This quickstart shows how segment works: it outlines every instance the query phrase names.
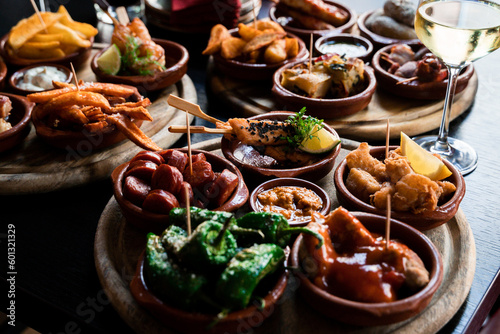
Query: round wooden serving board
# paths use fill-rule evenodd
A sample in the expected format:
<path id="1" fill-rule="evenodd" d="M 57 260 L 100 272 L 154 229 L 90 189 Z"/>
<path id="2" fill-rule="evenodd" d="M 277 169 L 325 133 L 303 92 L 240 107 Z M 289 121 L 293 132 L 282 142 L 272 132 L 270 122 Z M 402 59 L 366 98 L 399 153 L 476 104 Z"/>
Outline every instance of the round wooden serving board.
<path id="1" fill-rule="evenodd" d="M 312 332 L 319 333 L 435 333 L 451 319 L 464 301 L 471 287 L 475 269 L 475 245 L 471 230 L 463 213 L 460 208 L 455 217 L 447 223 L 425 233 L 438 248 L 443 258 L 444 270 L 443 282 L 427 308 L 420 314 L 406 321 L 388 326 L 370 327 L 358 327 L 342 324 L 318 314 L 302 299 L 296 291 L 300 283 L 298 279 L 291 276 L 286 290 L 273 313 L 259 328 L 255 328 L 255 333 L 282 333 L 307 334 Z M 94 248 L 95 264 L 100 281 L 113 306 L 127 324 L 138 333 L 173 333 L 173 331 L 165 327 L 150 314 L 136 303 L 129 290 L 129 284 L 134 274 L 139 256 L 145 247 L 146 233 L 135 228 L 126 222 L 115 199 L 111 198 L 101 216 L 97 229 Z M 317 183 L 325 189 L 332 199 L 332 208 L 338 207 L 332 172 Z M 220 153 L 220 140 L 215 139 L 192 146 L 197 148 Z M 357 147 L 358 143 L 343 139 L 341 152 L 337 160 L 337 165 L 349 151 Z"/>
<path id="2" fill-rule="evenodd" d="M 0 195 L 42 193 L 82 185 L 89 182 L 109 177 L 115 167 L 129 160 L 142 149 L 129 140 L 125 140 L 112 146 L 98 150 L 93 150 L 89 143 L 82 142 L 81 150 L 65 149 L 57 149 L 45 143 L 37 137 L 34 127 L 30 124 L 32 128 L 30 133 L 23 143 L 9 151 L 0 154 Z M 162 90 L 147 109 L 154 119 L 152 122 L 144 122 L 140 129 L 161 147 L 167 148 L 174 144 L 182 135 L 168 132 L 168 125 L 185 125 L 186 120 L 184 112 L 169 106 L 166 100 L 169 95 L 173 94 L 197 104 L 197 95 L 193 82 L 186 74 L 179 82 Z M 78 72 L 77 77 L 86 81 L 95 81 L 95 77 L 89 66 L 82 66 L 83 70 Z M 190 114 L 190 122 L 195 118 Z"/>
<path id="3" fill-rule="evenodd" d="M 401 130 L 410 136 L 418 135 L 438 128 L 441 122 L 444 100 L 432 101 L 408 99 L 387 93 L 378 87 L 368 107 L 352 115 L 331 119 L 325 119 L 326 123 L 333 127 L 341 137 L 365 141 L 386 139 L 386 120 L 390 119 L 391 131 L 391 139 L 399 138 Z M 268 82 L 257 82 L 236 80 L 221 73 L 214 67 L 212 58 L 210 58 L 208 70 L 208 85 L 217 99 L 225 102 L 234 110 L 232 117 L 237 116 L 249 117 L 275 110 L 299 111 L 303 106 L 284 106 L 276 102 L 271 92 L 272 80 Z M 474 99 L 478 86 L 478 78 L 475 72 L 465 90 L 455 96 L 451 117 L 452 121 L 470 107 Z"/>

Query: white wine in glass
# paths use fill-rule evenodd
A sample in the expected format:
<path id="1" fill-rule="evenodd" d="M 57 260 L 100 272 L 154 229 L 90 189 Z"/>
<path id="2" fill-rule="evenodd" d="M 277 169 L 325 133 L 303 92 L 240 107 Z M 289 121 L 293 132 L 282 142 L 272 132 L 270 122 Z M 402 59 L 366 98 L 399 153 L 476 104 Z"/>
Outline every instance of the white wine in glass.
<path id="1" fill-rule="evenodd" d="M 477 154 L 471 146 L 462 141 L 448 137 L 450 115 L 458 76 L 461 70 L 472 62 L 494 51 L 500 47 L 500 5 L 492 1 L 482 0 L 422 0 L 417 10 L 415 22 L 415 29 L 418 37 L 427 48 L 444 62 L 448 69 L 448 84 L 445 98 L 443 114 L 438 136 L 426 136 L 414 138 L 416 142 L 431 152 L 440 154 L 444 158 L 452 163 L 463 175 L 472 172 L 477 166 Z"/>

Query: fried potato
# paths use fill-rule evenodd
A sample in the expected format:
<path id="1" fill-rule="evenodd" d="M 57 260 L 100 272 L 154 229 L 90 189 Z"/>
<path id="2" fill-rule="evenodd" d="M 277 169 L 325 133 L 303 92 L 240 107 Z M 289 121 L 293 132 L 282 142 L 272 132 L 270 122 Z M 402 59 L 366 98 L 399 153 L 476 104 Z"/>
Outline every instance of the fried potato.
<path id="1" fill-rule="evenodd" d="M 256 29 L 251 26 L 242 23 L 238 24 L 238 32 L 241 38 L 247 42 L 248 42 L 258 35 L 262 34 L 262 32 L 257 29 Z"/>
<path id="2" fill-rule="evenodd" d="M 35 59 L 43 59 L 60 58 L 65 56 L 65 54 L 60 48 L 44 49 L 35 48 L 28 46 L 24 45 L 17 51 L 17 56 L 22 58 Z"/>
<path id="3" fill-rule="evenodd" d="M 22 45 L 38 33 L 45 30 L 37 15 L 34 14 L 28 18 L 23 19 L 16 24 L 11 30 L 9 35 L 8 44 L 15 50 L 19 49 Z M 61 18 L 63 15 L 55 13 L 47 12 L 40 13 L 45 24 L 45 26 L 49 27 Z"/>
<path id="4" fill-rule="evenodd" d="M 248 54 L 248 62 L 251 63 L 258 63 L 261 57 L 262 53 L 262 49 L 258 49 L 258 50 L 253 51 Z"/>
<path id="5" fill-rule="evenodd" d="M 64 25 L 56 21 L 51 27 L 47 27 L 47 31 L 52 34 L 59 33 L 63 35 L 62 39 L 59 41 L 62 43 L 71 45 L 75 45 L 79 47 L 86 48 L 91 46 L 91 42 L 79 36 L 75 31 Z"/>
<path id="6" fill-rule="evenodd" d="M 267 47 L 264 53 L 264 61 L 267 63 L 272 63 L 270 64 L 277 63 L 283 61 L 287 59 L 286 43 L 285 39 L 276 39 Z"/>
<path id="7" fill-rule="evenodd" d="M 230 37 L 231 37 L 226 27 L 221 24 L 217 24 L 211 29 L 210 38 L 208 42 L 208 44 L 206 48 L 202 53 L 204 55 L 211 55 L 221 50 L 221 46 L 222 42 Z"/>
<path id="8" fill-rule="evenodd" d="M 255 37 L 247 43 L 243 49 L 243 53 L 248 53 L 254 51 L 270 44 L 275 40 L 281 38 L 286 34 L 284 33 L 278 33 L 274 32 L 272 33 L 264 33 L 259 35 Z"/>
<path id="9" fill-rule="evenodd" d="M 29 42 L 46 42 L 59 41 L 64 36 L 61 34 L 53 34 L 37 33 L 37 34 L 32 37 L 32 38 L 27 41 Z"/>
<path id="10" fill-rule="evenodd" d="M 221 56 L 226 59 L 233 59 L 241 55 L 243 50 L 247 43 L 242 39 L 241 38 L 233 37 L 229 37 L 229 38 L 223 41 L 221 45 Z"/>
<path id="11" fill-rule="evenodd" d="M 258 20 L 256 24 L 258 30 L 271 30 L 277 32 L 285 32 L 281 25 L 273 21 L 269 20 Z"/>
<path id="12" fill-rule="evenodd" d="M 98 31 L 98 30 L 91 25 L 86 23 L 78 22 L 73 20 L 64 6 L 61 5 L 58 10 L 57 13 L 61 14 L 62 16 L 60 20 L 58 21 L 60 22 L 71 29 L 79 32 L 85 36 L 87 38 L 93 37 L 93 36 L 97 35 Z"/>
<path id="13" fill-rule="evenodd" d="M 27 49 L 28 48 L 39 49 L 43 50 L 57 48 L 60 46 L 60 42 L 58 41 L 50 41 L 48 42 L 27 42 L 21 47 Z"/>
<path id="14" fill-rule="evenodd" d="M 297 39 L 295 38 L 293 38 L 285 37 L 285 49 L 287 54 L 287 58 L 292 58 L 296 56 L 297 56 L 299 49 L 299 44 Z"/>

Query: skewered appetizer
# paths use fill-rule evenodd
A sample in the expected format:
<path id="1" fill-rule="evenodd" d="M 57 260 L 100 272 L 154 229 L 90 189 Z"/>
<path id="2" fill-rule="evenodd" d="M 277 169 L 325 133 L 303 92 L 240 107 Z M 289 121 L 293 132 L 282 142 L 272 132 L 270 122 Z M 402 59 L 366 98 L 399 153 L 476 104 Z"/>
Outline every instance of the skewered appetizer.
<path id="1" fill-rule="evenodd" d="M 346 58 L 337 54 L 328 54 L 314 59 L 310 71 L 307 63 L 300 63 L 282 72 L 281 85 L 292 92 L 305 97 L 331 99 L 348 97 L 357 94 L 366 88 L 364 77 L 364 62 L 357 58 Z"/>
<path id="2" fill-rule="evenodd" d="M 205 55 L 212 55 L 219 53 L 224 59 L 233 59 L 241 62 L 275 64 L 294 57 L 299 53 L 299 44 L 296 38 L 286 36 L 287 34 L 279 24 L 268 20 L 258 20 L 255 25 L 239 23 L 237 32 L 239 37 L 233 36 L 223 25 L 219 24 L 212 28 L 210 38 L 207 47 L 202 53 Z"/>
<path id="3" fill-rule="evenodd" d="M 323 245 L 319 248 L 317 239 L 304 234 L 304 243 L 308 256 L 304 261 L 312 261 L 314 265 L 310 263 L 304 267 L 311 281 L 321 289 L 336 296 L 357 302 L 374 303 L 392 302 L 405 297 L 423 288 L 429 281 L 429 273 L 418 255 L 402 243 L 392 240 L 388 241 L 387 248 L 385 239 L 368 231 L 357 218 L 340 206 L 321 221 L 313 221 L 306 226 L 310 229 L 319 233 L 324 239 Z"/>
<path id="4" fill-rule="evenodd" d="M 162 149 L 141 131 L 134 121 L 153 121 L 152 117 L 146 109 L 151 103 L 148 98 L 143 99 L 133 87 L 105 83 L 87 82 L 80 82 L 78 86 L 71 84 L 53 81 L 55 89 L 44 92 L 30 94 L 27 96 L 28 100 L 37 104 L 33 112 L 33 119 L 38 134 L 45 126 L 54 131 L 59 131 L 59 135 L 75 133 L 85 133 L 90 135 L 111 133 L 116 129 L 139 146 L 149 150 L 158 150 Z M 65 148 L 65 142 L 57 144 Z"/>
<path id="5" fill-rule="evenodd" d="M 41 23 L 39 17 L 35 14 L 18 22 L 18 24 L 11 29 L 7 43 L 7 52 L 9 56 L 30 59 L 55 59 L 64 57 L 74 53 L 83 48 L 89 48 L 91 45 L 91 38 L 97 34 L 98 30 L 88 24 L 74 21 L 62 4 L 56 13 L 46 12 L 40 13 L 45 25 Z"/>
<path id="6" fill-rule="evenodd" d="M 346 186 L 356 197 L 381 209 L 386 209 L 387 203 L 387 195 L 391 195 L 391 208 L 395 211 L 409 211 L 415 214 L 436 210 L 439 204 L 443 202 L 456 191 L 456 187 L 453 183 L 446 181 L 440 181 L 451 175 L 451 171 L 442 163 L 441 158 L 430 154 L 424 158 L 416 156 L 425 152 L 419 149 L 406 135 L 402 133 L 402 143 L 400 148 L 390 152 L 383 162 L 378 160 L 370 155 L 370 149 L 367 143 L 361 143 L 357 149 L 346 156 L 346 161 L 350 170 L 346 182 Z M 415 149 L 419 152 L 415 155 Z"/>
<path id="7" fill-rule="evenodd" d="M 12 103 L 9 98 L 9 97 L 1 95 L 0 96 L 0 133 L 1 133 L 8 130 L 12 128 L 11 124 L 8 120 L 10 113 L 12 109 Z"/>
<path id="8" fill-rule="evenodd" d="M 287 23 L 288 25 L 314 30 L 332 30 L 344 24 L 348 21 L 349 17 L 348 13 L 342 9 L 338 7 L 320 0 L 279 0 L 278 9 L 291 17 L 292 21 Z"/>

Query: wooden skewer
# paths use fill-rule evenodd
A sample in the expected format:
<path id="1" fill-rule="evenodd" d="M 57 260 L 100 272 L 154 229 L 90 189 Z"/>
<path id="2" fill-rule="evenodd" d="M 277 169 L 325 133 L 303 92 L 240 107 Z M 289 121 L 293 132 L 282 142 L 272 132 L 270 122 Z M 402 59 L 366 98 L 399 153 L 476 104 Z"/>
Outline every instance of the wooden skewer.
<path id="1" fill-rule="evenodd" d="M 385 245 L 385 247 L 387 251 L 388 247 L 390 239 L 390 229 L 391 209 L 391 196 L 389 193 L 387 196 L 387 216 L 386 214 L 385 238 L 386 242 Z"/>
<path id="2" fill-rule="evenodd" d="M 45 32 L 46 33 L 48 33 L 47 28 L 39 10 L 34 0 L 30 0 L 33 7 L 40 21 Z"/>
<path id="3" fill-rule="evenodd" d="M 186 205 L 187 221 L 187 228 L 188 236 L 192 235 L 191 234 L 191 226 L 190 209 L 189 190 L 187 186 L 185 188 L 184 186 L 185 198 Z"/>
<path id="4" fill-rule="evenodd" d="M 312 51 L 313 39 L 313 35 L 311 32 L 310 39 L 309 56 L 309 69 L 308 67 L 309 73 L 312 73 Z"/>
<path id="5" fill-rule="evenodd" d="M 418 79 L 418 77 L 417 76 L 413 76 L 415 77 L 408 78 L 404 80 L 400 81 L 399 81 L 395 84 L 398 85 L 413 81 Z"/>
<path id="6" fill-rule="evenodd" d="M 74 77 L 75 84 L 77 88 L 78 91 L 80 91 L 78 80 L 76 73 L 73 66 L 72 62 L 70 63 L 72 72 Z"/>
<path id="7" fill-rule="evenodd" d="M 186 113 L 186 123 L 187 131 L 188 149 L 188 156 L 190 175 L 192 175 L 193 174 L 192 159 L 191 142 L 191 139 L 190 134 L 191 136 L 190 128 L 189 117 L 187 111 Z"/>
<path id="8" fill-rule="evenodd" d="M 121 7 L 117 7 L 115 11 L 116 12 L 119 23 L 123 25 L 128 25 L 128 23 L 130 23 L 129 17 L 125 7 L 123 6 L 119 6 Z"/>
<path id="9" fill-rule="evenodd" d="M 198 105 L 173 95 L 169 95 L 167 99 L 168 104 L 174 107 L 187 112 L 195 116 L 199 117 L 208 121 L 215 124 L 218 123 L 225 123 L 221 121 L 204 113 Z"/>
<path id="10" fill-rule="evenodd" d="M 390 128 L 390 122 L 388 118 L 387 120 L 386 137 L 385 157 L 387 160 L 388 156 L 389 150 L 389 146 Z"/>
<path id="11" fill-rule="evenodd" d="M 232 129 L 225 129 L 209 128 L 202 126 L 190 126 L 190 133 L 198 133 L 219 134 L 231 134 L 233 133 Z M 173 125 L 168 128 L 169 132 L 176 133 L 187 133 L 188 130 L 186 126 Z"/>

